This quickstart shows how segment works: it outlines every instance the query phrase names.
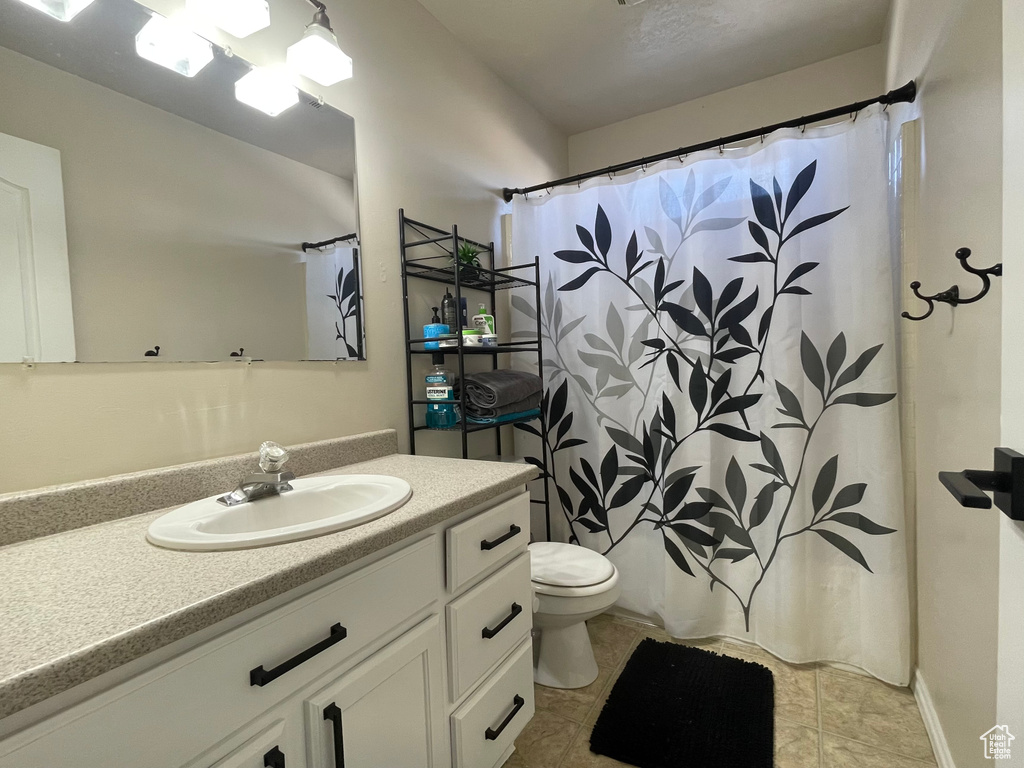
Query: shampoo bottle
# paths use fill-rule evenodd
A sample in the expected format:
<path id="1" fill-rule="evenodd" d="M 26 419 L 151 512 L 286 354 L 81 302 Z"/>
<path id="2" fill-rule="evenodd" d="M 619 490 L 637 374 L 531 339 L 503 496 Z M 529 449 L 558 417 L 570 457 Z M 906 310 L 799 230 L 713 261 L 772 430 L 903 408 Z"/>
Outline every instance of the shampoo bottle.
<path id="1" fill-rule="evenodd" d="M 448 326 L 448 333 L 458 333 L 459 325 L 459 312 L 456 305 L 455 298 L 447 290 L 441 302 L 441 322 Z"/>
<path id="2" fill-rule="evenodd" d="M 454 400 L 454 375 L 444 367 L 444 354 L 436 353 L 432 356 L 433 368 L 426 374 L 426 399 L 431 402 L 427 405 L 426 424 L 427 428 L 441 429 L 455 427 L 459 421 L 454 402 L 444 402 Z"/>
<path id="3" fill-rule="evenodd" d="M 449 333 L 449 327 L 442 323 L 438 315 L 439 307 L 432 307 L 433 315 L 431 322 L 423 327 L 424 338 L 435 338 Z M 435 341 L 425 342 L 425 349 L 435 350 L 439 348 L 439 342 Z"/>

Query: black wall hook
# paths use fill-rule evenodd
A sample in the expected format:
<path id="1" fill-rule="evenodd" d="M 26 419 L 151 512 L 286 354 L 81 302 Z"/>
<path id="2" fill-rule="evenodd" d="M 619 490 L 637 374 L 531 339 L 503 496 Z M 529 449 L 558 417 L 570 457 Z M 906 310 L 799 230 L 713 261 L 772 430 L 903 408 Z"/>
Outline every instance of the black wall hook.
<path id="1" fill-rule="evenodd" d="M 1002 262 L 987 268 L 977 269 L 966 262 L 971 255 L 971 250 L 965 247 L 957 250 L 955 256 L 964 270 L 977 276 L 981 279 L 983 284 L 979 293 L 969 298 L 961 298 L 959 285 L 954 285 L 950 288 L 930 296 L 922 295 L 919 290 L 922 284 L 918 281 L 911 282 L 910 286 L 916 296 L 928 304 L 928 310 L 921 316 L 913 316 L 908 312 L 904 311 L 901 317 L 915 321 L 924 320 L 933 313 L 936 302 L 949 304 L 953 306 L 973 303 L 984 297 L 989 291 L 991 287 L 990 275 L 998 277 L 1002 275 Z"/>
<path id="2" fill-rule="evenodd" d="M 149 357 L 154 357 L 159 356 L 160 346 L 156 345 L 153 349 L 147 350 L 144 354 L 144 356 Z"/>

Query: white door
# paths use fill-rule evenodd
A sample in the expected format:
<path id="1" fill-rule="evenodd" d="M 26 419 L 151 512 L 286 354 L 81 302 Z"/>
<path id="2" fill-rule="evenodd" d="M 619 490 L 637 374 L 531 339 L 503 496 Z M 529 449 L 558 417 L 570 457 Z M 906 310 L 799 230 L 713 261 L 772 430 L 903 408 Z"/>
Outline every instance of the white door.
<path id="1" fill-rule="evenodd" d="M 1002 351 L 1001 442 L 1005 446 L 1024 453 L 1024 339 L 1020 330 L 1024 327 L 1024 168 L 1024 0 L 1003 0 L 1003 206 Z M 1015 736 L 1007 766 L 1024 766 L 1024 524 L 1002 516 L 1000 538 L 998 676 L 998 721 Z"/>
<path id="2" fill-rule="evenodd" d="M 445 736 L 440 627 L 436 615 L 422 623 L 322 689 L 305 702 L 309 768 L 438 768 L 449 764 Z"/>
<path id="3" fill-rule="evenodd" d="M 22 362 L 26 359 L 39 362 L 74 361 L 75 352 L 60 152 L 55 149 L 0 133 L 0 362 Z"/>

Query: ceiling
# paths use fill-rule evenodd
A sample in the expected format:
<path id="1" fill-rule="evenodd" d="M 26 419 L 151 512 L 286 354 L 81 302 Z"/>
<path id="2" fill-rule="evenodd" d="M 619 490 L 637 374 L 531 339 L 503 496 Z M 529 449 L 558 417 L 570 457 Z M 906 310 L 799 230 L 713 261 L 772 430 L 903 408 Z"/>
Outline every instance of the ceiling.
<path id="1" fill-rule="evenodd" d="M 611 0 L 419 0 L 461 42 L 552 121 L 570 135 L 713 93 L 881 42 L 891 0 L 647 0 L 635 6 L 622 6 Z"/>

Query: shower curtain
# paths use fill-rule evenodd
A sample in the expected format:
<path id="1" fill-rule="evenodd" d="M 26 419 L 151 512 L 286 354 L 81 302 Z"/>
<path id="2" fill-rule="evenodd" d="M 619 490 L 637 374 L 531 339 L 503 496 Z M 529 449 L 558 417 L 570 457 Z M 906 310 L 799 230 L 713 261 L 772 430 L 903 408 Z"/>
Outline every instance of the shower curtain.
<path id="1" fill-rule="evenodd" d="M 781 132 L 748 148 L 673 159 L 620 178 L 595 180 L 515 202 L 512 247 L 520 263 L 541 256 L 541 307 L 527 290 L 512 296 L 517 335 L 525 337 L 541 313 L 546 387 L 545 426 L 525 425 L 527 452 L 548 451 L 554 537 L 607 554 L 621 573 L 620 607 L 657 620 L 675 637 L 731 636 L 759 644 L 789 662 L 832 661 L 853 664 L 894 685 L 909 683 L 909 617 L 897 395 L 897 359 L 885 114 L 871 109 L 841 126 Z"/>
<path id="2" fill-rule="evenodd" d="M 339 245 L 324 251 L 311 251 L 306 258 L 306 301 L 308 360 L 355 360 L 364 358 L 363 350 L 360 285 L 357 263 L 358 248 L 350 245 Z"/>

